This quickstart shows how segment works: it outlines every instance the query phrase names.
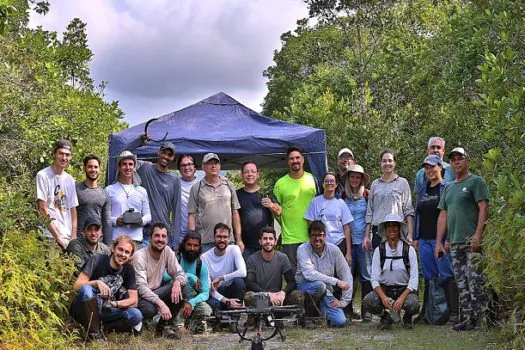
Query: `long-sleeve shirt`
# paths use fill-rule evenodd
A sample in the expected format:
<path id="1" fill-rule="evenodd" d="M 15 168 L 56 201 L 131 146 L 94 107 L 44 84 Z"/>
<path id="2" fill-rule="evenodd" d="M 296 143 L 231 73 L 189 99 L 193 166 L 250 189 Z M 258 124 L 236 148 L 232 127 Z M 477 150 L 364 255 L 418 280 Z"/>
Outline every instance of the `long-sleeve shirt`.
<path id="1" fill-rule="evenodd" d="M 110 245 L 112 241 L 111 207 L 111 201 L 106 190 L 99 186 L 95 188 L 87 187 L 84 182 L 78 182 L 76 185 L 76 191 L 79 204 L 77 208 L 77 236 L 82 237 L 83 235 L 85 220 L 90 217 L 96 217 L 100 219 L 102 224 L 103 241 L 106 245 Z"/>
<path id="2" fill-rule="evenodd" d="M 412 291 L 416 291 L 418 287 L 418 263 L 416 253 L 413 247 L 409 247 L 409 253 L 410 271 L 407 271 L 404 264 L 403 259 L 388 259 L 388 257 L 398 256 L 402 256 L 403 245 L 402 241 L 399 241 L 394 254 L 390 252 L 390 247 L 387 242 L 385 242 L 386 254 L 385 264 L 381 266 L 379 247 L 376 248 L 374 252 L 372 261 L 371 284 L 374 289 L 381 284 L 390 285 L 405 286 Z"/>
<path id="3" fill-rule="evenodd" d="M 188 284 L 192 292 L 191 294 L 192 296 L 188 301 L 192 306 L 193 310 L 197 303 L 206 301 L 209 298 L 211 281 L 210 281 L 208 268 L 206 263 L 202 262 L 201 268 L 199 277 L 196 274 L 197 260 L 191 263 L 186 261 L 183 256 L 181 259 L 180 264 L 187 277 Z M 194 287 L 199 278 L 201 282 L 200 291 L 195 291 Z"/>
<path id="4" fill-rule="evenodd" d="M 178 246 L 183 238 L 181 231 L 181 185 L 180 178 L 170 171 L 164 172 L 158 170 L 155 165 L 150 162 L 138 160 L 136 172 L 138 175 L 137 184 L 145 188 L 148 194 L 150 210 L 151 211 L 152 223 L 162 222 L 166 227 L 174 246 Z M 139 138 L 127 145 L 125 149 L 132 151 L 142 145 L 142 139 Z"/>
<path id="5" fill-rule="evenodd" d="M 246 265 L 239 247 L 235 245 L 228 245 L 223 256 L 217 256 L 214 251 L 216 249 L 210 249 L 200 257 L 207 265 L 209 270 L 209 274 L 212 281 L 222 275 L 224 279 L 220 284 L 220 286 L 229 286 L 234 278 L 240 277 L 241 278 L 245 278 L 247 274 Z M 211 294 L 212 297 L 218 300 L 222 300 L 223 296 L 215 290 Z"/>
<path id="6" fill-rule="evenodd" d="M 348 263 L 338 247 L 330 243 L 326 242 L 323 252 L 319 256 L 312 247 L 309 241 L 300 245 L 297 251 L 297 258 L 298 264 L 295 277 L 297 284 L 307 281 L 321 281 L 325 283 L 327 288 L 327 295 L 332 295 L 334 287 L 339 279 L 349 283 L 349 288 L 343 291 L 341 302 L 343 307 L 347 306 L 352 301 L 353 280 Z"/>
<path id="7" fill-rule="evenodd" d="M 375 226 L 379 226 L 383 221 L 386 215 L 391 214 L 397 214 L 405 219 L 409 216 L 414 216 L 414 207 L 413 207 L 410 187 L 406 179 L 397 175 L 392 181 L 387 182 L 380 178 L 374 180 L 371 186 L 368 199 L 368 205 L 366 215 L 366 223 Z M 384 236 L 383 232 L 379 233 Z"/>
<path id="8" fill-rule="evenodd" d="M 113 184 L 107 187 L 106 190 L 111 200 L 111 219 L 113 227 L 112 238 L 113 240 L 124 234 L 130 236 L 133 240 L 142 241 L 143 237 L 143 227 L 139 226 L 126 225 L 119 227 L 116 222 L 118 217 L 122 216 L 124 212 L 131 208 L 142 214 L 142 225 L 146 225 L 151 221 L 151 217 L 147 192 L 143 187 L 134 185 L 132 186 L 124 185 L 117 181 Z M 126 186 L 128 189 L 124 190 Z"/>
<path id="9" fill-rule="evenodd" d="M 135 253 L 133 263 L 136 273 L 136 279 L 139 297 L 154 303 L 160 297 L 152 291 L 161 286 L 164 273 L 167 269 L 168 274 L 175 280 L 180 282 L 182 286 L 186 285 L 187 280 L 184 272 L 177 260 L 176 255 L 170 247 L 166 246 L 163 250 L 159 259 L 157 260 L 151 256 L 149 247 L 141 249 Z"/>

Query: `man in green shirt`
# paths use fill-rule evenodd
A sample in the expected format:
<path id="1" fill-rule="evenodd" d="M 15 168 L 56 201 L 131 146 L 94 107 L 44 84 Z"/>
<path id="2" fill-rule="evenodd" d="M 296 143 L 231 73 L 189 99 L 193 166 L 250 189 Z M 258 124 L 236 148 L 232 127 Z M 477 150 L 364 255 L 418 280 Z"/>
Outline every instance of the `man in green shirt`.
<path id="1" fill-rule="evenodd" d="M 452 327 L 457 331 L 470 330 L 478 327 L 488 308 L 488 304 L 483 277 L 477 263 L 481 252 L 482 236 L 488 217 L 488 207 L 489 195 L 487 185 L 481 177 L 474 175 L 469 172 L 470 159 L 465 150 L 460 147 L 452 149 L 448 156 L 452 169 L 456 175 L 455 181 L 448 184 L 442 193 L 438 207 L 441 211 L 437 222 L 437 236 L 435 252 L 437 259 L 441 258 L 445 252 L 444 239 L 447 232 L 447 241 L 450 245 L 454 273 L 459 293 L 459 301 L 461 312 L 461 322 Z"/>
<path id="2" fill-rule="evenodd" d="M 277 218 L 281 227 L 281 239 L 283 251 L 288 257 L 292 265 L 294 272 L 297 265 L 297 250 L 300 245 L 308 241 L 308 224 L 304 217 L 306 211 L 311 200 L 316 196 L 317 192 L 316 180 L 312 175 L 304 170 L 304 152 L 300 146 L 290 146 L 287 151 L 287 156 L 289 169 L 289 173 L 278 180 L 275 185 L 273 192 L 276 200 L 280 207 L 275 209 L 271 209 L 273 213 Z"/>

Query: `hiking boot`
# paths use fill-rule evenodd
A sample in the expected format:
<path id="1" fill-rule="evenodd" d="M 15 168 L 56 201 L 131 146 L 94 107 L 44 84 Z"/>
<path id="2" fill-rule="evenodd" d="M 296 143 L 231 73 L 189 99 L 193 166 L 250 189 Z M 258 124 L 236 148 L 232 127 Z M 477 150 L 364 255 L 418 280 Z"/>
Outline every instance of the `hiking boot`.
<path id="1" fill-rule="evenodd" d="M 467 331 L 474 330 L 479 328 L 478 322 L 474 320 L 468 319 L 466 321 L 455 324 L 452 328 L 455 331 Z"/>
<path id="2" fill-rule="evenodd" d="M 191 333 L 192 334 L 202 334 L 206 332 L 207 330 L 207 325 L 206 321 L 200 321 L 192 328 Z"/>
<path id="3" fill-rule="evenodd" d="M 157 336 L 165 338 L 174 339 L 181 339 L 181 336 L 180 331 L 177 327 L 173 327 L 169 325 L 163 325 L 159 327 L 158 326 L 156 333 Z"/>
<path id="4" fill-rule="evenodd" d="M 380 330 L 387 330 L 391 328 L 392 324 L 392 320 L 388 312 L 386 311 L 385 310 L 381 316 L 379 327 Z"/>
<path id="5" fill-rule="evenodd" d="M 412 316 L 413 315 L 409 315 L 405 314 L 403 317 L 403 328 L 408 329 L 413 329 Z"/>

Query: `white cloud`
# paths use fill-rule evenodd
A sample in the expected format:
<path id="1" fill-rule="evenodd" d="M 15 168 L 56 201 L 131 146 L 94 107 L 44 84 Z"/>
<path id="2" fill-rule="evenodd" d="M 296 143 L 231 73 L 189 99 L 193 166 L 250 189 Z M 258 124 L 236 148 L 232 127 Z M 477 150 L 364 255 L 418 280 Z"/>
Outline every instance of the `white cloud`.
<path id="1" fill-rule="evenodd" d="M 95 81 L 105 80 L 109 82 L 106 92 L 107 100 L 119 100 L 129 122 L 133 125 L 180 108 L 220 91 L 227 93 L 244 104 L 258 111 L 266 92 L 265 80 L 261 73 L 272 63 L 273 51 L 280 48 L 280 34 L 294 28 L 297 20 L 307 15 L 306 5 L 300 0 L 217 0 L 213 1 L 185 0 L 92 0 L 88 1 L 72 0 L 53 0 L 49 14 L 45 16 L 34 15 L 31 19 L 31 25 L 38 25 L 62 33 L 72 18 L 78 17 L 87 23 L 89 45 L 95 54 L 90 66 Z"/>

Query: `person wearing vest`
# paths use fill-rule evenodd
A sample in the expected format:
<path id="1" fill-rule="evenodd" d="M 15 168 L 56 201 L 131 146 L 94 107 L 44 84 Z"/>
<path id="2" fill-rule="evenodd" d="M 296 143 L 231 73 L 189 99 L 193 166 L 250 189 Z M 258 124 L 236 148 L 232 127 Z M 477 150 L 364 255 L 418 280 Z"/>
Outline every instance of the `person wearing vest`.
<path id="1" fill-rule="evenodd" d="M 419 312 L 419 302 L 417 294 L 418 282 L 418 264 L 415 249 L 408 243 L 400 239 L 403 218 L 397 214 L 387 214 L 381 224 L 387 238 L 375 249 L 372 262 L 371 284 L 374 290 L 364 297 L 363 303 L 365 311 L 381 316 L 380 329 L 389 329 L 394 320 L 399 318 L 399 312 L 404 309 L 403 323 L 405 328 L 412 328 L 412 316 Z"/>

